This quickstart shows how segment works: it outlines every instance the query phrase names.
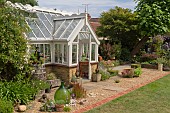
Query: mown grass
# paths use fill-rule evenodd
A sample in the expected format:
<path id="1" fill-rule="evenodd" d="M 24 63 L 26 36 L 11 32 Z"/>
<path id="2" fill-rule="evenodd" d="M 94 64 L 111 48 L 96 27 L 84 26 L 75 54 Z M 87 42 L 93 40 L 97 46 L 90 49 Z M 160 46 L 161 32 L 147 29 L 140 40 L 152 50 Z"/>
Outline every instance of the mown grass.
<path id="1" fill-rule="evenodd" d="M 91 110 L 85 113 L 170 113 L 170 75 L 168 75 L 156 81 L 149 84 L 134 91 L 121 97 L 111 101 L 103 105 Z"/>

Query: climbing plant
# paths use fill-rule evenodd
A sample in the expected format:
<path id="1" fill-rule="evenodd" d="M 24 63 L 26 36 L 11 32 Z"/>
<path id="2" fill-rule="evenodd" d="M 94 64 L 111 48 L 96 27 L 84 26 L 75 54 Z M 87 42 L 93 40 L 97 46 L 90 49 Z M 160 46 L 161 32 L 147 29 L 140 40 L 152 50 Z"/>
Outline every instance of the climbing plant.
<path id="1" fill-rule="evenodd" d="M 21 10 L 11 7 L 4 2 L 1 2 L 0 13 L 1 17 L 0 15 L 0 78 L 3 79 L 14 79 L 16 75 L 25 75 L 29 72 L 28 63 L 26 59 L 27 55 L 27 40 L 24 33 L 28 32 L 29 30 L 29 29 L 25 21 L 25 19 L 23 15 L 20 11 Z"/>

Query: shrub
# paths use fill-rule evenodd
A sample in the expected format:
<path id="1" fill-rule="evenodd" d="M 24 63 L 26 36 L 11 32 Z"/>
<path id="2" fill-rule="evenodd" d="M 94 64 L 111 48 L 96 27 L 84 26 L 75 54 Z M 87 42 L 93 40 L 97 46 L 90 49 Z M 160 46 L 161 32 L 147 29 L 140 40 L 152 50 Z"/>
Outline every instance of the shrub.
<path id="1" fill-rule="evenodd" d="M 121 53 L 121 44 L 120 43 L 116 44 L 116 43 L 111 44 L 106 42 L 101 42 L 100 48 L 98 49 L 100 49 L 100 53 L 99 53 L 103 58 L 104 60 L 108 60 L 113 58 L 114 57 L 119 58 Z"/>
<path id="2" fill-rule="evenodd" d="M 141 64 L 131 64 L 131 68 L 137 69 L 135 68 L 141 68 Z"/>
<path id="3" fill-rule="evenodd" d="M 75 94 L 75 97 L 78 98 L 86 97 L 86 90 L 78 83 L 77 83 L 73 85 L 72 93 Z"/>
<path id="4" fill-rule="evenodd" d="M 12 103 L 8 101 L 2 100 L 0 100 L 0 113 L 13 113 L 13 109 L 14 111 Z"/>
<path id="5" fill-rule="evenodd" d="M 64 109 L 65 112 L 70 112 L 71 110 L 72 109 L 68 106 L 65 106 Z"/>
<path id="6" fill-rule="evenodd" d="M 122 48 L 122 50 L 121 54 L 120 59 L 124 61 L 130 61 L 131 60 L 131 56 L 130 51 L 126 48 Z"/>
<path id="7" fill-rule="evenodd" d="M 166 58 L 162 57 L 158 58 L 156 60 L 157 65 L 158 64 L 162 64 L 166 65 L 168 61 Z"/>
<path id="8" fill-rule="evenodd" d="M 25 80 L 26 81 L 22 80 L 24 81 L 18 81 L 2 82 L 0 84 L 0 99 L 1 99 L 5 100 L 10 101 L 14 104 L 19 102 L 21 104 L 27 104 L 31 99 L 32 101 L 39 90 L 44 89 L 47 87 L 47 84 L 42 81 L 35 81 L 37 82 L 33 81 L 29 81 Z"/>
<path id="9" fill-rule="evenodd" d="M 51 73 L 47 74 L 47 78 L 46 76 L 47 80 L 52 80 L 56 79 L 55 73 Z"/>
<path id="10" fill-rule="evenodd" d="M 47 102 L 43 104 L 44 105 L 40 107 L 40 111 L 43 111 L 46 112 L 44 111 L 49 112 L 54 112 L 55 111 L 54 102 L 53 100 L 47 100 Z"/>
<path id="11" fill-rule="evenodd" d="M 118 72 L 120 71 L 116 70 L 108 70 L 108 71 L 110 74 L 110 76 L 114 76 L 118 75 Z"/>
<path id="12" fill-rule="evenodd" d="M 24 76 L 26 75 L 24 74 L 29 72 L 28 67 L 26 70 L 27 64 L 26 57 L 29 56 L 27 52 L 28 48 L 27 47 L 27 40 L 24 33 L 27 33 L 29 30 L 29 28 L 26 22 L 23 13 L 22 15 L 19 9 L 12 7 L 9 5 L 5 5 L 5 6 L 0 8 L 0 14 L 1 12 L 0 21 L 4 23 L 5 24 L 0 24 L 1 33 L 0 34 L 1 39 L 0 42 L 0 64 L 0 78 L 4 79 L 13 80 L 16 75 L 20 74 Z"/>
<path id="13" fill-rule="evenodd" d="M 155 54 L 151 54 L 145 53 L 147 54 L 143 54 L 141 57 L 141 62 L 151 62 L 152 60 L 156 60 L 158 57 L 159 56 Z"/>
<path id="14" fill-rule="evenodd" d="M 120 65 L 120 61 L 118 60 L 114 60 L 116 61 L 113 61 L 114 66 L 119 66 Z"/>
<path id="15" fill-rule="evenodd" d="M 100 70 L 101 77 L 101 81 L 103 81 L 110 78 L 110 74 L 108 72 Z"/>
<path id="16" fill-rule="evenodd" d="M 139 77 L 142 73 L 142 72 L 141 68 L 138 68 L 134 69 L 134 75 L 135 77 Z"/>

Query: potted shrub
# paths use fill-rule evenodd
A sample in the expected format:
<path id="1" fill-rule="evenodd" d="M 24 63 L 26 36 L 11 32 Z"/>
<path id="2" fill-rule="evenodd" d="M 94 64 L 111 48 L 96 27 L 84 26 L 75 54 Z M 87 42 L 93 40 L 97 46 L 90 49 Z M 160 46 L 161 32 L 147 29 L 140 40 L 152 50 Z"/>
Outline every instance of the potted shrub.
<path id="1" fill-rule="evenodd" d="M 62 112 L 64 109 L 65 101 L 63 100 L 56 100 L 55 103 L 55 107 L 57 112 Z"/>
<path id="2" fill-rule="evenodd" d="M 166 64 L 167 61 L 166 60 L 164 57 L 160 57 L 162 58 L 157 58 L 156 63 L 157 61 L 158 66 L 158 70 L 161 71 L 163 70 L 163 64 Z"/>
<path id="3" fill-rule="evenodd" d="M 52 73 L 52 72 L 48 74 L 47 74 L 46 78 L 47 82 L 51 84 L 52 86 L 53 87 L 60 86 L 60 79 L 57 79 L 56 75 L 54 74 L 56 73 Z"/>
<path id="4" fill-rule="evenodd" d="M 95 73 L 93 73 L 92 77 L 92 81 L 95 82 L 99 82 L 101 79 L 101 73 L 100 75 L 98 67 L 95 71 Z"/>

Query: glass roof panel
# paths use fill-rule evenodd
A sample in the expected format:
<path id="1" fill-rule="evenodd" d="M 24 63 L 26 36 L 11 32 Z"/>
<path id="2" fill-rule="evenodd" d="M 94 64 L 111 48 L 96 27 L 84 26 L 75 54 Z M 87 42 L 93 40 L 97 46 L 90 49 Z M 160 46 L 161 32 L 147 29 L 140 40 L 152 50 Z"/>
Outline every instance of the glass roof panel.
<path id="1" fill-rule="evenodd" d="M 88 27 L 89 26 L 84 25 L 86 26 L 82 26 L 84 27 L 80 30 L 83 31 L 90 31 Z"/>
<path id="2" fill-rule="evenodd" d="M 49 31 L 52 31 L 52 26 L 53 28 L 52 21 L 53 20 L 49 20 L 46 15 L 48 13 L 41 12 L 37 12 L 37 16 L 39 17 L 39 20 L 44 21 L 42 22 L 46 25 L 44 26 L 47 27 Z M 47 16 L 50 17 L 50 15 Z"/>
<path id="3" fill-rule="evenodd" d="M 46 20 L 46 18 L 44 14 L 45 13 L 39 12 L 37 12 L 37 16 L 42 20 Z"/>
<path id="4" fill-rule="evenodd" d="M 52 24 L 52 19 L 53 21 L 52 16 L 53 15 L 48 14 L 50 13 L 45 13 L 45 15 Z"/>
<path id="5" fill-rule="evenodd" d="M 54 27 L 55 25 L 55 29 L 53 30 L 57 31 L 59 27 L 60 27 L 63 22 L 63 20 L 58 20 L 57 22 L 56 20 Z"/>
<path id="6" fill-rule="evenodd" d="M 44 25 L 44 23 L 41 21 L 40 20 L 35 21 L 37 22 L 37 24 L 41 30 L 43 34 L 45 35 L 46 38 L 50 38 L 51 35 L 50 32 L 52 29 L 49 29 L 47 28 L 47 26 Z M 48 30 L 47 30 L 48 29 Z"/>
<path id="7" fill-rule="evenodd" d="M 72 20 L 69 19 L 69 20 L 64 21 L 64 22 L 60 28 L 58 30 L 57 34 L 55 36 L 56 38 L 60 38 L 60 37 L 65 30 L 68 26 Z"/>
<path id="8" fill-rule="evenodd" d="M 28 38 L 35 37 L 37 37 L 33 34 L 32 30 L 27 34 Z"/>
<path id="9" fill-rule="evenodd" d="M 84 34 L 83 36 L 83 33 L 80 33 L 80 40 L 85 39 L 86 38 Z"/>
<path id="10" fill-rule="evenodd" d="M 46 25 L 43 27 L 47 27 L 50 32 L 52 32 L 52 27 L 53 27 L 49 22 L 48 20 L 44 20 L 43 23 Z"/>
<path id="11" fill-rule="evenodd" d="M 45 36 L 42 34 L 42 30 L 41 32 L 36 22 L 34 21 L 36 20 L 30 20 L 32 19 L 28 20 L 27 19 L 28 24 L 36 36 L 38 39 L 38 37 L 43 38 Z"/>
<path id="12" fill-rule="evenodd" d="M 63 38 L 68 38 L 69 36 L 75 28 L 79 22 L 81 20 L 79 19 L 74 19 L 72 22 L 72 24 L 71 22 L 65 33 L 62 37 Z"/>

